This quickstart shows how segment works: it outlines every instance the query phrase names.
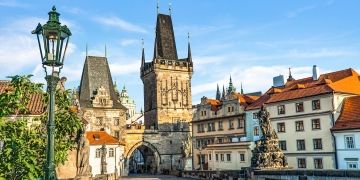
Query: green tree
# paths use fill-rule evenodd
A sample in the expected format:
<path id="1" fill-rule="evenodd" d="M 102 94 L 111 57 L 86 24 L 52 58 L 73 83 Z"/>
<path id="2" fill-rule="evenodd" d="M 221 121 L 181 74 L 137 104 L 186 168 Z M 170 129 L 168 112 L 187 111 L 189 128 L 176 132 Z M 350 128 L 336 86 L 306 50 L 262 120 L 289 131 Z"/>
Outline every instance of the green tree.
<path id="1" fill-rule="evenodd" d="M 44 102 L 47 106 L 48 99 L 47 94 L 43 92 L 41 84 L 33 83 L 30 79 L 31 75 L 26 76 L 11 76 L 11 87 L 8 92 L 0 94 L 0 139 L 3 143 L 3 147 L 0 150 L 0 178 L 13 179 L 34 179 L 43 175 L 43 166 L 46 161 L 46 128 L 48 115 L 46 111 L 39 117 L 34 119 L 35 122 L 42 122 L 38 124 L 35 123 L 30 126 L 28 122 L 29 118 L 26 114 L 28 112 L 27 105 L 29 102 L 29 98 L 32 93 L 43 93 L 44 97 Z M 74 148 L 76 143 L 76 136 L 82 126 L 76 111 L 72 111 L 72 105 L 70 96 L 72 92 L 69 90 L 63 91 L 57 90 L 55 101 L 55 122 L 56 126 L 55 137 L 55 164 L 63 163 L 67 160 L 68 150 Z M 8 115 L 16 115 L 17 119 L 11 120 Z"/>

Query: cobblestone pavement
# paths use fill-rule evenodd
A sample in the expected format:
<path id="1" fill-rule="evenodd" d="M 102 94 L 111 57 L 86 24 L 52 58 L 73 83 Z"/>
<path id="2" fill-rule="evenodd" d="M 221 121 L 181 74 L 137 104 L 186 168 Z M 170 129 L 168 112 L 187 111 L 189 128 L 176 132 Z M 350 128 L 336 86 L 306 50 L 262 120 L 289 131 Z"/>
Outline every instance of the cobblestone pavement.
<path id="1" fill-rule="evenodd" d="M 147 175 L 142 174 L 138 175 L 132 175 L 124 177 L 121 177 L 120 180 L 195 180 L 190 178 L 185 178 L 173 176 L 167 175 Z"/>

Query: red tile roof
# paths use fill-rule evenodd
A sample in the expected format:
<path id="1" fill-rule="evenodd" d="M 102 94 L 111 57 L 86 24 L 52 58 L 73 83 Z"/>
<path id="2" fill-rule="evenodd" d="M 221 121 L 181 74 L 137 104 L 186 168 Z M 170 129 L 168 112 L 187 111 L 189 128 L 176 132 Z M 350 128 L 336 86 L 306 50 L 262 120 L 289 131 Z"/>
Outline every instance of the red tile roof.
<path id="1" fill-rule="evenodd" d="M 42 114 L 45 110 L 44 98 L 43 94 L 40 93 L 30 94 L 29 104 L 28 102 L 27 108 L 29 112 L 26 114 L 34 115 L 38 115 Z M 12 90 L 11 83 L 10 81 L 4 80 L 0 80 L 0 93 L 7 93 L 7 92 Z"/>
<path id="2" fill-rule="evenodd" d="M 345 130 L 356 129 L 360 129 L 360 110 L 359 112 L 360 106 L 360 96 L 352 96 L 354 97 L 349 97 L 344 99 L 344 101 L 341 113 L 335 124 L 331 129 L 333 131 Z"/>
<path id="3" fill-rule="evenodd" d="M 324 74 L 320 75 L 319 80 L 314 80 L 310 77 L 305 78 L 297 80 L 287 82 L 284 87 L 280 87 L 281 91 L 276 92 L 272 93 L 266 103 L 271 103 L 295 99 L 317 95 L 335 92 L 355 94 L 360 94 L 360 85 L 359 74 L 351 68 L 343 70 Z"/>
<path id="4" fill-rule="evenodd" d="M 90 131 L 86 132 L 86 137 L 89 141 L 89 144 L 92 145 L 100 145 L 104 144 L 108 145 L 113 144 L 120 144 L 118 139 L 108 134 L 104 131 Z"/>
<path id="5" fill-rule="evenodd" d="M 359 74 L 355 71 L 350 68 L 343 70 L 328 73 L 320 75 L 319 80 L 314 80 L 310 77 L 300 79 L 286 82 L 286 84 L 282 87 L 274 87 L 270 88 L 267 92 L 254 102 L 248 106 L 247 106 L 246 110 L 251 110 L 260 108 L 264 104 L 277 102 L 307 97 L 335 92 L 343 93 L 356 94 L 360 94 L 360 81 Z"/>

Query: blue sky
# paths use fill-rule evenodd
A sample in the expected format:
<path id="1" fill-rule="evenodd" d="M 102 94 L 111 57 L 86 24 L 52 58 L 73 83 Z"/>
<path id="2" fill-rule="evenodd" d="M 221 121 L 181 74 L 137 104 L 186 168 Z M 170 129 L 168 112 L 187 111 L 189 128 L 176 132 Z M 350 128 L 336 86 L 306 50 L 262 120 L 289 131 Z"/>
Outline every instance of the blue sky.
<path id="1" fill-rule="evenodd" d="M 245 92 L 264 91 L 272 85 L 272 77 L 281 74 L 288 76 L 288 67 L 291 67 L 294 78 L 310 77 L 312 65 L 316 64 L 322 73 L 351 67 L 360 71 L 360 13 L 358 9 L 360 2 L 355 0 L 342 1 L 338 0 L 316 0 L 288 1 L 265 0 L 261 1 L 253 0 L 244 1 L 234 0 L 197 0 L 160 0 L 160 13 L 169 13 L 168 4 L 172 3 L 172 15 L 179 57 L 187 57 L 187 35 L 189 31 L 195 71 L 192 82 L 193 103 L 198 103 L 202 96 L 214 97 L 217 83 L 221 86 L 227 85 L 230 73 L 238 90 L 242 81 Z M 44 73 L 40 65 L 39 53 L 35 36 L 29 33 L 37 26 L 37 22 L 46 23 L 48 12 L 54 4 L 61 14 L 60 19 L 62 23 L 68 25 L 72 31 L 71 42 L 62 75 L 67 77 L 67 88 L 73 88 L 78 86 L 85 57 L 86 44 L 88 44 L 88 55 L 104 55 L 104 48 L 106 43 L 108 58 L 113 77 L 121 88 L 123 84 L 127 86 L 129 93 L 135 100 L 139 110 L 143 103 L 143 86 L 139 76 L 139 72 L 141 53 L 141 38 L 144 38 L 146 58 L 149 62 L 153 55 L 154 33 L 156 17 L 156 0 L 115 0 L 99 1 L 77 0 L 28 1 L 0 0 L 0 79 L 6 79 L 7 75 L 24 74 L 34 74 L 34 80 L 43 82 Z"/>

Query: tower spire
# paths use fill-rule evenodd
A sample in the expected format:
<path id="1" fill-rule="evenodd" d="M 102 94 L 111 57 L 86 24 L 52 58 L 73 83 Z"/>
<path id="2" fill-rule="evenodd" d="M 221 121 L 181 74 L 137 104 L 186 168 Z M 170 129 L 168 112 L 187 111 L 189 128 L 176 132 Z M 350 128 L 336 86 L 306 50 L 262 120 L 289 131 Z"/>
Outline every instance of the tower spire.
<path id="1" fill-rule="evenodd" d="M 232 78 L 230 74 L 229 86 L 227 90 L 228 90 L 227 94 L 231 94 L 232 92 L 236 92 L 236 89 L 233 85 Z"/>
<path id="2" fill-rule="evenodd" d="M 142 54 L 141 63 L 141 67 L 144 67 L 145 63 L 145 59 L 144 46 L 144 40 L 142 37 L 141 41 L 142 39 Z"/>
<path id="3" fill-rule="evenodd" d="M 190 43 L 190 34 L 188 31 L 188 62 L 192 62 L 192 57 Z"/>
<path id="4" fill-rule="evenodd" d="M 221 96 L 219 88 L 219 85 L 217 84 L 216 98 L 216 100 L 220 100 Z"/>
<path id="5" fill-rule="evenodd" d="M 223 84 L 222 98 L 221 96 L 222 101 L 223 100 L 225 99 L 225 94 L 226 96 L 225 92 L 225 88 Z"/>
<path id="6" fill-rule="evenodd" d="M 243 94 L 244 94 L 242 81 L 241 83 L 241 88 L 240 93 Z"/>

